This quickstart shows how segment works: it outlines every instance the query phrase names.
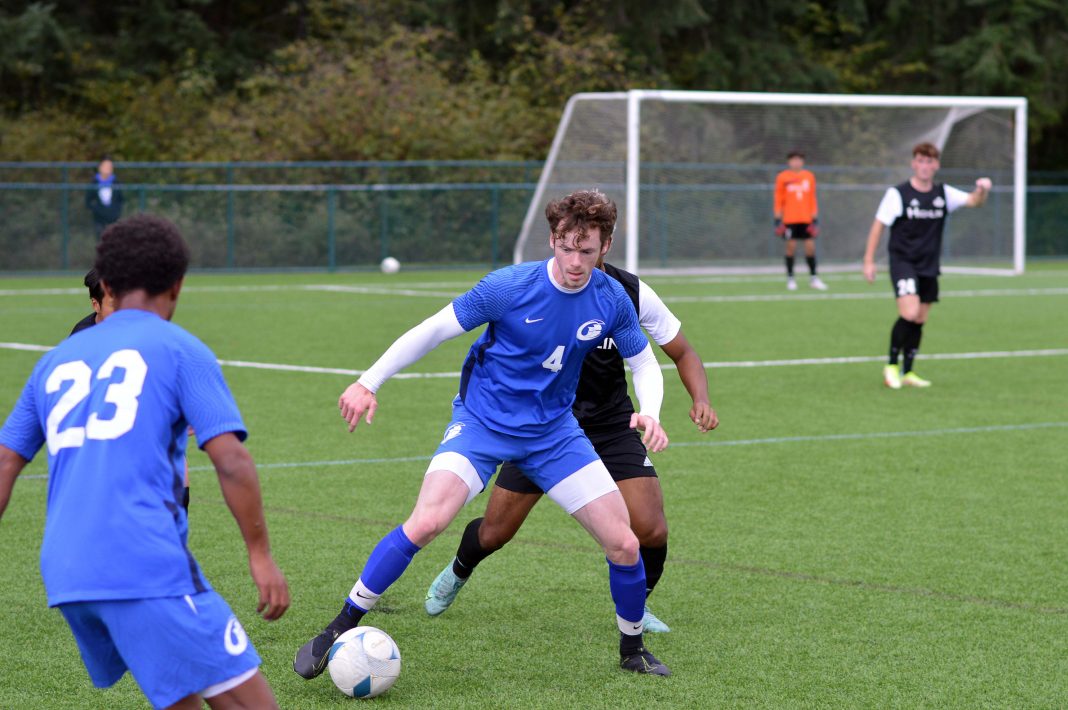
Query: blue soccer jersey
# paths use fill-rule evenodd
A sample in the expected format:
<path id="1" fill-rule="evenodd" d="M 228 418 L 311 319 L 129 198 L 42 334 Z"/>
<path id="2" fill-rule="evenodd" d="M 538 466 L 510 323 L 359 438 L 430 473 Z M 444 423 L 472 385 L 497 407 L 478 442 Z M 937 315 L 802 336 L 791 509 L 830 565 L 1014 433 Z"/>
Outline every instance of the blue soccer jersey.
<path id="1" fill-rule="evenodd" d="M 468 411 L 493 430 L 522 437 L 540 434 L 547 425 L 570 413 L 584 357 L 611 335 L 624 358 L 638 355 L 648 344 L 638 322 L 632 302 L 621 285 L 601 271 L 595 269 L 585 287 L 577 291 L 566 290 L 552 278 L 550 261 L 524 263 L 494 271 L 452 303 L 459 324 L 467 331 L 488 322 L 488 327 L 472 346 L 463 368 L 459 395 Z"/>
<path id="2" fill-rule="evenodd" d="M 70 337 L 40 359 L 0 434 L 0 443 L 29 460 L 47 443 L 49 475 L 46 522 L 41 551 L 41 569 L 50 606 L 77 601 L 133 599 L 194 594 L 211 589 L 187 547 L 187 519 L 181 504 L 187 427 L 193 425 L 200 445 L 223 433 L 233 432 L 243 440 L 247 432 L 213 353 L 193 335 L 145 310 L 119 310 L 101 324 Z"/>

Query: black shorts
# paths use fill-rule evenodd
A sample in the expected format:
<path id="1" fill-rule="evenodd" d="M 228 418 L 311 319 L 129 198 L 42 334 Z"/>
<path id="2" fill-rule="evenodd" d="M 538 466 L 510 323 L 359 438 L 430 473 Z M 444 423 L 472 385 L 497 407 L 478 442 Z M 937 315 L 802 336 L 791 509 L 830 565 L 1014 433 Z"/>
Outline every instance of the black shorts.
<path id="1" fill-rule="evenodd" d="M 808 229 L 811 223 L 793 223 L 785 225 L 786 229 L 784 239 L 804 240 L 814 238 L 809 234 Z"/>
<path id="2" fill-rule="evenodd" d="M 648 457 L 646 448 L 642 442 L 640 433 L 635 430 L 628 429 L 624 431 L 614 431 L 610 433 L 592 435 L 590 439 L 598 455 L 604 463 L 614 481 L 618 481 L 641 477 L 657 477 L 656 471 Z M 543 493 L 541 489 L 524 475 L 519 468 L 510 462 L 505 462 L 501 467 L 496 478 L 496 485 L 506 490 L 518 493 Z"/>
<path id="3" fill-rule="evenodd" d="M 937 276 L 927 276 L 917 275 L 914 265 L 908 261 L 890 260 L 890 277 L 895 298 L 911 295 L 918 295 L 922 303 L 934 303 L 939 301 L 939 285 Z"/>

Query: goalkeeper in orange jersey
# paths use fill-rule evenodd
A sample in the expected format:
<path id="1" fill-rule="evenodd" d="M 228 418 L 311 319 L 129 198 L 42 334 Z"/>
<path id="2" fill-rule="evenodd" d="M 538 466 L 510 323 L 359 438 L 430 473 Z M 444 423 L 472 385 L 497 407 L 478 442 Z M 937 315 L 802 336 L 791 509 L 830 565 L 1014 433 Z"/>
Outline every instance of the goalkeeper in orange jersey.
<path id="1" fill-rule="evenodd" d="M 803 240 L 806 260 L 810 271 L 810 286 L 818 290 L 827 290 L 827 285 L 818 277 L 815 250 L 815 238 L 819 235 L 818 212 L 815 177 L 811 171 L 804 169 L 805 156 L 801 151 L 790 151 L 787 157 L 788 168 L 780 172 L 776 178 L 774 197 L 774 233 L 785 240 L 785 261 L 788 279 L 787 288 L 792 291 L 798 289 L 794 274 L 795 255 L 797 240 Z"/>

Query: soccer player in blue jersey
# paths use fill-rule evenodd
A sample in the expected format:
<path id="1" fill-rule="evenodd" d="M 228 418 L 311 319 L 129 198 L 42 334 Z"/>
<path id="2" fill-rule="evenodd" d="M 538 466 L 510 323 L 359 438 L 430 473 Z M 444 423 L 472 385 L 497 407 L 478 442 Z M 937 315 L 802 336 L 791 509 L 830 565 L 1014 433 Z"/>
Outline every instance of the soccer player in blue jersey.
<path id="1" fill-rule="evenodd" d="M 652 592 L 663 575 L 668 549 L 668 527 L 663 504 L 663 494 L 656 471 L 637 432 L 628 426 L 635 410 L 629 396 L 624 364 L 610 336 L 585 357 L 572 411 L 619 488 L 629 511 L 631 527 L 640 542 L 640 552 L 647 579 L 647 597 Z M 426 594 L 425 607 L 428 614 L 438 616 L 450 606 L 482 560 L 511 541 L 543 493 L 509 461 L 500 468 L 484 515 L 467 523 L 454 559 L 435 578 Z M 633 274 L 602 261 L 597 267 L 622 284 L 632 301 L 641 326 L 674 362 L 680 377 L 693 401 L 689 413 L 699 432 L 708 432 L 718 426 L 718 418 L 709 401 L 708 382 L 702 359 L 682 332 L 682 324 L 650 286 Z M 663 633 L 671 629 L 646 606 L 643 621 L 645 631 Z"/>
<path id="2" fill-rule="evenodd" d="M 210 586 L 187 547 L 187 518 L 180 502 L 188 425 L 196 426 L 199 442 L 216 467 L 222 492 L 247 546 L 251 575 L 259 591 L 258 611 L 268 620 L 278 619 L 290 605 L 286 580 L 272 559 L 255 466 L 242 442 L 247 432 L 213 353 L 193 336 L 171 322 L 189 259 L 188 247 L 171 222 L 141 214 L 109 226 L 97 248 L 96 270 L 116 310 L 107 320 L 63 342 L 40 359 L 0 433 L 0 516 L 8 504 L 16 477 L 44 444 L 48 449 L 49 487 L 40 565 L 49 605 L 58 607 L 70 626 L 93 683 L 99 687 L 110 687 L 129 670 L 154 708 L 201 708 L 203 699 L 213 708 L 277 708 L 270 688 L 258 669 L 260 660 L 229 606 Z"/>
<path id="3" fill-rule="evenodd" d="M 620 666 L 628 671 L 669 676 L 669 669 L 644 648 L 642 632 L 646 581 L 637 539 L 630 528 L 626 505 L 618 489 L 570 410 L 585 355 L 611 335 L 631 368 L 641 411 L 631 415 L 631 427 L 644 431 L 643 443 L 652 452 L 663 450 L 669 441 L 658 421 L 664 379 L 650 346 L 640 329 L 633 304 L 621 284 L 595 267 L 610 247 L 617 206 L 601 192 L 588 189 L 550 203 L 546 210 L 554 256 L 546 261 L 525 263 L 491 272 L 479 284 L 396 341 L 377 362 L 341 395 L 338 406 L 352 431 L 363 417 L 370 424 L 377 407 L 375 392 L 390 377 L 441 343 L 487 323 L 487 328 L 470 349 L 453 406 L 453 417 L 429 466 L 411 516 L 376 545 L 336 619 L 297 652 L 293 669 L 307 679 L 323 673 L 331 644 L 339 634 L 356 625 L 411 562 L 413 555 L 435 538 L 485 485 L 502 461 L 510 461 L 586 528 L 604 549 L 620 635 Z"/>

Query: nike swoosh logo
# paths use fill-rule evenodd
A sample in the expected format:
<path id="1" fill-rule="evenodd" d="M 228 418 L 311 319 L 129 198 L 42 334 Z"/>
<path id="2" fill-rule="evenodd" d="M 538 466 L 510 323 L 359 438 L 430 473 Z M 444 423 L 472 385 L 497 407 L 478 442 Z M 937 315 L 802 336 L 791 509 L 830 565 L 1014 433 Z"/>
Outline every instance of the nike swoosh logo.
<path id="1" fill-rule="evenodd" d="M 355 595 L 359 598 L 368 599 L 372 599 L 375 597 L 364 595 L 362 595 L 358 590 Z"/>
<path id="2" fill-rule="evenodd" d="M 632 627 L 635 630 L 641 629 L 642 628 L 642 624 L 637 624 Z"/>
<path id="3" fill-rule="evenodd" d="M 544 320 L 544 316 L 543 318 L 531 319 L 528 317 L 526 318 L 525 319 L 525 323 L 530 324 L 538 322 Z"/>

